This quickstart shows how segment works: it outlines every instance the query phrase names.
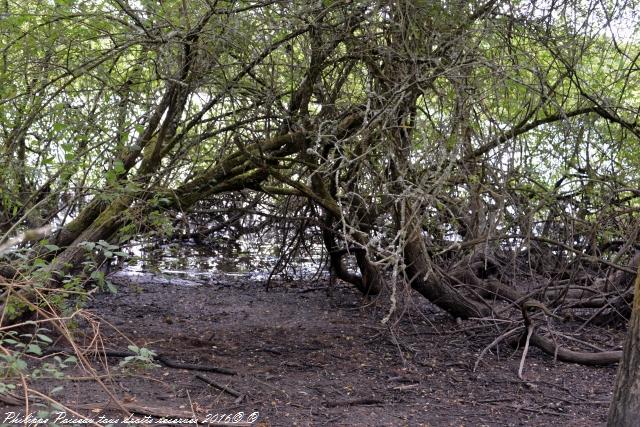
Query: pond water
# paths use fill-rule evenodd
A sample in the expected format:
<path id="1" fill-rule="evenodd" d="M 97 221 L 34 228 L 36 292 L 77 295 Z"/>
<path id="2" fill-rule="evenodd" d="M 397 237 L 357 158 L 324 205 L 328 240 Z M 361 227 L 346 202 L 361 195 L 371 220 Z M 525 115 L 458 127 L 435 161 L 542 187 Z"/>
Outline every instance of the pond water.
<path id="1" fill-rule="evenodd" d="M 326 259 L 320 246 L 312 246 L 310 251 L 305 251 L 283 267 L 278 246 L 272 243 L 257 241 L 243 237 L 236 241 L 212 245 L 205 245 L 191 241 L 164 243 L 135 242 L 122 249 L 132 256 L 118 265 L 116 274 L 132 276 L 152 274 L 160 283 L 163 278 L 179 285 L 181 281 L 204 283 L 227 277 L 239 277 L 258 282 L 265 283 L 269 278 L 286 280 L 309 279 L 328 276 L 326 265 Z"/>

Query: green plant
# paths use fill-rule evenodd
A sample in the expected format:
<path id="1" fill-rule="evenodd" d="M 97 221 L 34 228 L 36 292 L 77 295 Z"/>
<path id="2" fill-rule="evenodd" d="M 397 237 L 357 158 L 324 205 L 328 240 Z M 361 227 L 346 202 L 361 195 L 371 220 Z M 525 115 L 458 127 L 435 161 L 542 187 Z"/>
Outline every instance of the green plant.
<path id="1" fill-rule="evenodd" d="M 60 379 L 64 378 L 64 374 L 62 370 L 68 367 L 77 363 L 77 358 L 74 356 L 67 356 L 64 360 L 58 356 L 53 356 L 53 362 L 44 362 L 41 368 L 34 369 L 31 373 L 31 378 L 49 378 Z M 57 388 L 49 392 L 52 393 L 58 391 Z"/>
<path id="2" fill-rule="evenodd" d="M 148 369 L 161 366 L 154 362 L 154 358 L 158 355 L 154 351 L 143 347 L 139 347 L 135 345 L 129 345 L 128 349 L 135 354 L 133 355 L 125 357 L 120 363 L 120 367 L 127 369 L 137 370 Z"/>
<path id="3" fill-rule="evenodd" d="M 120 250 L 119 246 L 110 244 L 102 239 L 97 242 L 83 242 L 79 244 L 87 251 L 87 261 L 83 262 L 84 267 L 84 271 L 88 273 L 90 278 L 95 282 L 100 289 L 107 289 L 112 293 L 116 293 L 117 289 L 110 280 L 107 279 L 105 272 L 98 270 L 104 262 L 109 262 L 116 257 L 128 258 L 128 254 Z M 103 262 L 98 262 L 98 258 L 103 258 Z"/>
<path id="4" fill-rule="evenodd" d="M 29 338 L 24 342 L 20 340 L 16 331 L 9 331 L 4 333 L 0 340 L 0 349 L 3 351 L 0 355 L 0 373 L 6 378 L 23 374 L 27 369 L 28 365 L 24 358 L 25 354 L 42 355 L 42 347 L 47 345 L 52 342 L 50 338 L 42 333 L 44 329 L 38 329 L 35 334 L 27 333 L 21 334 L 20 337 Z"/>
<path id="5" fill-rule="evenodd" d="M 15 390 L 16 386 L 13 384 L 8 383 L 0 382 L 0 395 L 9 393 L 10 392 L 14 390 Z"/>
<path id="6" fill-rule="evenodd" d="M 27 355 L 38 356 L 43 356 L 43 349 L 54 341 L 46 334 L 48 330 L 44 328 L 37 328 L 34 333 L 27 333 L 19 334 L 15 331 L 4 332 L 0 338 L 0 374 L 5 380 L 18 376 L 26 376 L 33 379 L 42 378 L 64 379 L 63 369 L 77 363 L 76 356 L 68 356 L 64 360 L 59 356 L 55 356 L 49 361 L 43 362 L 41 366 L 36 368 L 30 368 L 27 359 Z M 0 385 L 0 394 L 5 394 L 15 390 L 16 385 L 2 381 Z M 51 390 L 50 395 L 62 391 L 62 386 L 58 386 Z"/>
<path id="7" fill-rule="evenodd" d="M 22 374 L 27 368 L 27 364 L 22 358 L 22 354 L 18 353 L 10 353 L 6 354 L 0 354 L 0 360 L 2 361 L 0 364 L 0 370 L 5 377 L 11 377 Z"/>

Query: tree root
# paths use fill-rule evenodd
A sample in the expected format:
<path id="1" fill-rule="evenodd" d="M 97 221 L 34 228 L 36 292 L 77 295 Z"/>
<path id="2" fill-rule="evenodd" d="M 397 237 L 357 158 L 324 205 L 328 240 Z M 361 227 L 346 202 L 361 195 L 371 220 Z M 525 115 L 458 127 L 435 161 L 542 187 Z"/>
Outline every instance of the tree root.
<path id="1" fill-rule="evenodd" d="M 620 362 L 622 355 L 622 351 L 607 351 L 594 353 L 588 352 L 580 352 L 571 350 L 558 346 L 551 340 L 536 333 L 533 333 L 530 338 L 530 344 L 537 347 L 546 353 L 553 356 L 559 360 L 565 362 L 593 366 L 609 365 Z"/>

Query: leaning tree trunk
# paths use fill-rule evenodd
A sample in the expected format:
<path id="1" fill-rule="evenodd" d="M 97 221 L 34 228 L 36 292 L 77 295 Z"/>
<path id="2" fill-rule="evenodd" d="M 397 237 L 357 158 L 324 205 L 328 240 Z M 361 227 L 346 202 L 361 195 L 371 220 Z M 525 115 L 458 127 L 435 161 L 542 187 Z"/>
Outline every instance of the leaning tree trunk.
<path id="1" fill-rule="evenodd" d="M 405 223 L 399 223 L 399 230 L 403 225 L 407 230 L 407 240 L 404 247 L 404 255 L 407 274 L 411 287 L 433 303 L 453 316 L 465 319 L 472 317 L 482 317 L 490 314 L 488 308 L 479 302 L 465 296 L 458 291 L 441 277 L 437 277 L 430 268 L 430 262 L 428 252 L 415 215 L 410 215 Z"/>
<path id="2" fill-rule="evenodd" d="M 610 409 L 607 425 L 612 427 L 629 426 L 637 426 L 640 421 L 640 268 L 636 277 L 635 286 L 635 294 L 631 318 L 629 323 L 627 340 L 625 345 L 622 362 L 619 367 L 614 392 L 613 400 Z"/>

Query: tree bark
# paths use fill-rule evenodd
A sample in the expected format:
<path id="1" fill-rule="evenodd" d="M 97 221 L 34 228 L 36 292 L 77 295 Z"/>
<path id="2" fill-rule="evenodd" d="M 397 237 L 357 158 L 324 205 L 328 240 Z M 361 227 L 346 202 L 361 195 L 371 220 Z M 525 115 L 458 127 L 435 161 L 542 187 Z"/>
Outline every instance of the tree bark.
<path id="1" fill-rule="evenodd" d="M 409 232 L 410 236 L 404 247 L 404 254 L 407 274 L 411 287 L 437 306 L 454 316 L 466 319 L 472 317 L 483 317 L 490 314 L 489 309 L 478 302 L 466 297 L 445 281 L 443 277 L 438 277 L 434 274 L 429 274 L 429 269 L 430 262 L 423 238 L 416 224 L 412 224 Z"/>
<path id="2" fill-rule="evenodd" d="M 618 370 L 613 399 L 610 409 L 607 425 L 613 427 L 637 426 L 640 421 L 640 268 L 635 283 L 635 293 L 632 313 L 628 329 L 628 335 L 623 354 L 623 358 Z"/>

